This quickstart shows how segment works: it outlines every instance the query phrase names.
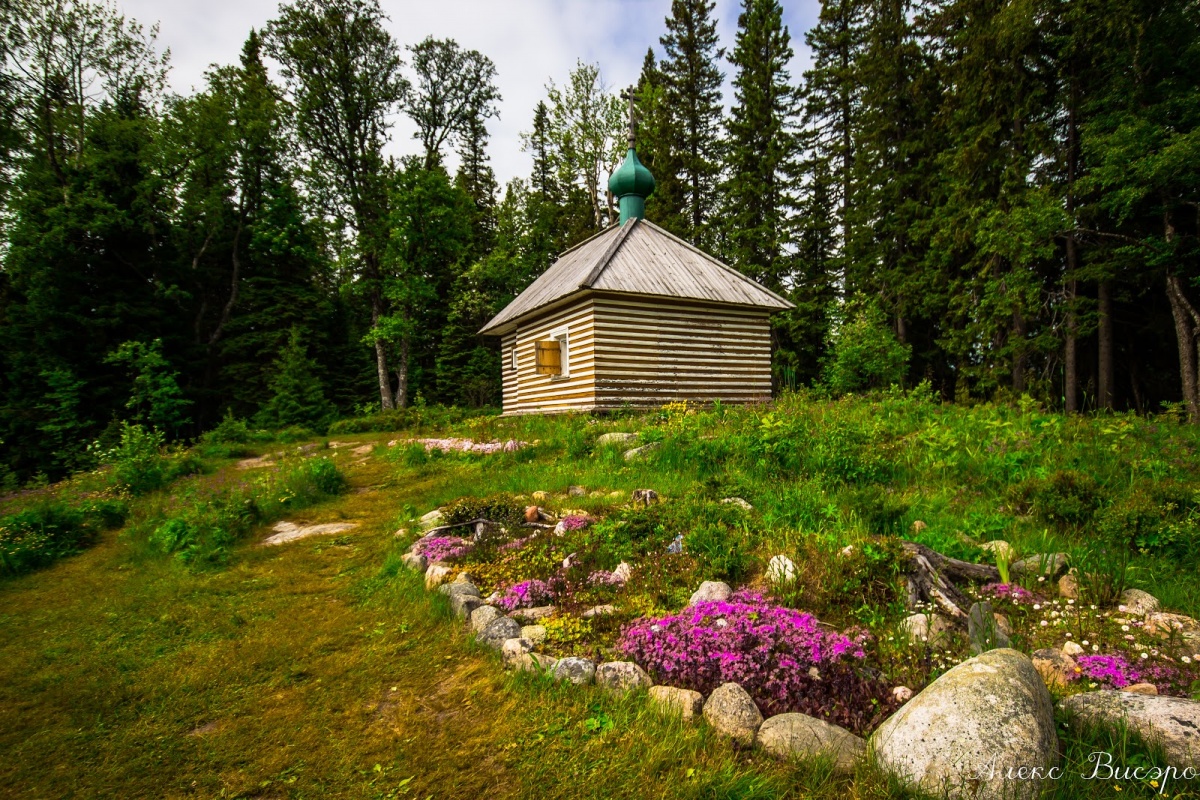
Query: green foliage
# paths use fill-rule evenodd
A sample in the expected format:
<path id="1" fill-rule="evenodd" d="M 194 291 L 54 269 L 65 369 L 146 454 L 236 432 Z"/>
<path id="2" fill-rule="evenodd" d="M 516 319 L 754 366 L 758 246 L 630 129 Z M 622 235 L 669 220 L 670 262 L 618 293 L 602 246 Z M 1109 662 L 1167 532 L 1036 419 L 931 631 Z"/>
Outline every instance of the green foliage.
<path id="1" fill-rule="evenodd" d="M 194 454 L 179 448 L 168 450 L 164 444 L 164 437 L 160 431 L 129 423 L 121 423 L 119 444 L 105 451 L 100 442 L 95 442 L 90 449 L 100 462 L 111 467 L 112 482 L 118 489 L 134 495 L 143 495 L 161 488 L 181 477 L 200 472 L 202 465 Z"/>
<path id="2" fill-rule="evenodd" d="M 871 305 L 854 312 L 845 324 L 837 329 L 830 344 L 830 359 L 825 372 L 825 381 L 836 395 L 860 391 L 885 388 L 901 384 L 906 374 L 911 347 L 900 343 L 887 326 L 881 311 Z"/>
<path id="3" fill-rule="evenodd" d="M 148 344 L 137 341 L 126 341 L 106 359 L 111 363 L 125 365 L 134 375 L 129 399 L 125 406 L 133 413 L 134 421 L 167 432 L 175 433 L 190 422 L 185 410 L 193 403 L 184 397 L 178 383 L 178 372 L 172 371 L 171 366 L 162 353 L 162 340 L 156 339 Z"/>
<path id="4" fill-rule="evenodd" d="M 751 552 L 752 546 L 747 530 L 743 527 L 711 522 L 698 522 L 684 537 L 683 544 L 687 551 L 699 559 L 712 579 L 722 580 L 734 585 L 742 583 L 751 572 L 755 563 Z"/>
<path id="5" fill-rule="evenodd" d="M 1011 496 L 1017 509 L 1023 513 L 1033 513 L 1052 523 L 1069 527 L 1080 527 L 1091 522 L 1104 497 L 1101 488 L 1092 476 L 1075 470 L 1060 470 L 1045 478 L 1031 477 L 1013 487 Z"/>
<path id="6" fill-rule="evenodd" d="M 287 428 L 296 426 L 323 431 L 334 415 L 334 408 L 325 397 L 324 388 L 317 374 L 317 364 L 309 357 L 301 339 L 301 331 L 293 327 L 274 367 L 274 374 L 270 383 L 271 396 L 254 419 L 258 425 L 270 428 Z"/>
<path id="7" fill-rule="evenodd" d="M 525 521 L 524 514 L 525 505 L 507 495 L 499 494 L 478 498 L 463 498 L 449 505 L 444 512 L 446 524 L 456 524 L 482 518 L 508 528 L 512 531 L 517 530 L 521 523 Z"/>
<path id="8" fill-rule="evenodd" d="M 91 500 L 75 505 L 56 500 L 49 500 L 13 514 L 0 517 L 0 575 L 16 575 L 46 566 L 61 558 L 72 555 L 93 544 L 101 531 L 123 525 L 127 514 L 127 505 L 121 500 Z"/>
<path id="9" fill-rule="evenodd" d="M 249 535 L 255 526 L 271 522 L 285 513 L 306 507 L 342 493 L 347 486 L 345 478 L 330 459 L 316 458 L 287 464 L 277 472 L 262 474 L 226 490 L 205 494 L 191 486 L 175 499 L 172 510 L 141 523 L 152 544 L 163 553 L 173 554 L 182 562 L 198 566 L 223 564 L 229 559 L 231 546 Z"/>

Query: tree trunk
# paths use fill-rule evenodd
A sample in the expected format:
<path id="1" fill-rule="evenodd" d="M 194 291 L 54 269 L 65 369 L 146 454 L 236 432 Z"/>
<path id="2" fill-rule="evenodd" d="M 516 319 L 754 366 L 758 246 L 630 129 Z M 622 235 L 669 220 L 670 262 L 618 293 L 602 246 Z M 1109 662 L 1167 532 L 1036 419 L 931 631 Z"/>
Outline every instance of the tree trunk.
<path id="1" fill-rule="evenodd" d="M 396 407 L 402 409 L 407 407 L 407 401 L 409 377 L 409 366 L 410 344 L 409 338 L 406 335 L 402 340 L 400 346 L 400 359 L 397 371 L 398 384 L 396 394 Z"/>
<path id="2" fill-rule="evenodd" d="M 1200 398 L 1197 394 L 1197 360 L 1196 339 L 1193 324 L 1186 306 L 1190 305 L 1183 294 L 1180 279 L 1177 275 L 1168 275 L 1166 282 L 1166 289 L 1171 308 L 1177 340 L 1183 401 L 1187 404 L 1189 421 L 1194 423 L 1200 420 Z"/>
<path id="3" fill-rule="evenodd" d="M 1099 353 L 1097 406 L 1099 410 L 1110 411 L 1114 409 L 1113 386 L 1113 375 L 1114 367 L 1111 283 L 1107 280 L 1100 282 L 1098 289 L 1098 345 Z"/>
<path id="4" fill-rule="evenodd" d="M 390 410 L 395 408 L 394 397 L 392 393 L 385 344 L 382 339 L 376 338 L 374 342 L 382 410 Z M 383 299 L 380 291 L 377 287 L 372 290 L 371 297 L 371 315 L 373 327 L 378 325 L 380 319 L 383 315 Z"/>

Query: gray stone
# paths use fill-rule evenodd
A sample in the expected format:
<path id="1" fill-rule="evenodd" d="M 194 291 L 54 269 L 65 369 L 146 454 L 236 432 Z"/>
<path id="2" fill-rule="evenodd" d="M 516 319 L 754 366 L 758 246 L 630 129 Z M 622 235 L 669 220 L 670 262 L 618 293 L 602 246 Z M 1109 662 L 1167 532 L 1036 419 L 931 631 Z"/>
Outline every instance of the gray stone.
<path id="1" fill-rule="evenodd" d="M 750 511 L 754 508 L 749 502 L 742 498 L 738 497 L 730 497 L 721 499 L 721 504 L 726 504 L 733 505 L 745 511 Z"/>
<path id="2" fill-rule="evenodd" d="M 450 605 L 456 616 L 462 619 L 469 619 L 473 612 L 484 605 L 483 600 L 475 595 L 456 593 L 450 596 Z"/>
<path id="3" fill-rule="evenodd" d="M 1077 664 L 1072 656 L 1058 649 L 1052 648 L 1038 649 L 1032 653 L 1032 662 L 1048 688 L 1063 687 L 1070 681 L 1074 679 L 1079 670 Z"/>
<path id="4" fill-rule="evenodd" d="M 783 555 L 776 555 L 770 559 L 766 573 L 766 577 L 769 582 L 778 584 L 783 583 L 790 583 L 796 580 L 797 574 L 796 567 L 793 561 L 789 558 Z"/>
<path id="5" fill-rule="evenodd" d="M 1136 589 L 1125 589 L 1119 599 L 1119 610 L 1132 615 L 1141 617 L 1159 610 L 1160 602 L 1156 597 L 1144 591 Z"/>
<path id="6" fill-rule="evenodd" d="M 477 636 L 477 641 L 496 650 L 500 648 L 507 639 L 520 638 L 521 627 L 514 619 L 506 617 L 498 617 L 490 622 Z"/>
<path id="7" fill-rule="evenodd" d="M 589 619 L 594 617 L 607 616 L 617 613 L 614 605 L 610 604 L 603 604 L 592 607 L 582 612 L 581 617 Z"/>
<path id="8" fill-rule="evenodd" d="M 408 568 L 418 572 L 423 573 L 428 569 L 428 559 L 423 555 L 410 552 L 403 555 L 401 560 Z"/>
<path id="9" fill-rule="evenodd" d="M 881 768 L 937 797 L 989 800 L 1036 797 L 1042 785 L 1041 778 L 1007 779 L 1008 770 L 1042 768 L 1043 773 L 1058 762 L 1058 744 L 1049 692 L 1028 657 L 1012 649 L 995 649 L 964 662 L 941 676 L 884 722 L 871 737 L 871 747 Z"/>
<path id="10" fill-rule="evenodd" d="M 703 705 L 703 715 L 706 721 L 719 733 L 747 746 L 753 743 L 756 733 L 764 721 L 761 713 L 748 693 L 738 683 L 726 683 L 715 689 Z"/>
<path id="11" fill-rule="evenodd" d="M 530 625 L 521 627 L 521 637 L 528 640 L 535 646 L 545 643 L 547 635 L 547 630 L 545 626 L 541 625 Z"/>
<path id="12" fill-rule="evenodd" d="M 622 583 L 626 583 L 632 575 L 632 566 L 626 562 L 622 561 L 618 565 L 613 571 L 614 578 L 619 579 Z"/>
<path id="13" fill-rule="evenodd" d="M 502 659 L 505 666 L 510 667 L 515 666 L 516 662 L 532 650 L 533 644 L 524 638 L 517 637 L 508 639 L 503 642 L 500 648 Z"/>
<path id="14" fill-rule="evenodd" d="M 558 660 L 553 668 L 552 675 L 556 681 L 566 681 L 576 685 L 590 684 L 594 681 L 596 672 L 595 664 L 587 659 L 575 657 L 569 657 Z"/>
<path id="15" fill-rule="evenodd" d="M 596 668 L 595 679 L 598 685 L 615 693 L 623 693 L 640 688 L 649 688 L 654 684 L 648 674 L 638 665 L 632 662 L 610 662 L 601 664 Z"/>
<path id="16" fill-rule="evenodd" d="M 431 590 L 439 586 L 447 581 L 454 569 L 449 565 L 436 562 L 429 565 L 425 574 L 425 586 L 427 590 Z"/>
<path id="17" fill-rule="evenodd" d="M 657 442 L 654 442 L 635 448 L 630 449 L 624 452 L 623 456 L 626 461 L 630 461 L 638 459 L 661 447 L 661 443 Z"/>
<path id="18" fill-rule="evenodd" d="M 1059 578 L 1057 583 L 1057 587 L 1060 597 L 1067 599 L 1078 599 L 1080 595 L 1080 591 L 1078 579 L 1073 570 Z"/>
<path id="19" fill-rule="evenodd" d="M 622 432 L 612 432 L 601 435 L 597 440 L 597 445 L 601 446 L 616 445 L 624 445 L 631 444 L 637 441 L 638 435 L 634 433 Z"/>
<path id="20" fill-rule="evenodd" d="M 696 592 L 691 596 L 689 604 L 694 604 L 702 602 L 723 602 L 729 599 L 733 592 L 732 588 L 727 584 L 723 582 L 713 581 L 705 581 L 700 586 Z"/>
<path id="21" fill-rule="evenodd" d="M 1003 559 L 1011 564 L 1016 555 L 1015 549 L 1006 540 L 993 540 L 979 545 L 980 549 L 990 553 L 995 557 L 997 561 Z"/>
<path id="22" fill-rule="evenodd" d="M 635 506 L 642 506 L 646 507 L 655 504 L 659 501 L 659 495 L 654 489 L 636 489 L 632 492 L 631 501 Z"/>
<path id="23" fill-rule="evenodd" d="M 1181 698 L 1115 691 L 1098 691 L 1074 695 L 1061 701 L 1060 707 L 1081 720 L 1110 725 L 1125 725 L 1146 739 L 1157 742 L 1161 746 L 1167 763 L 1179 770 L 1200 769 L 1200 703 Z"/>
<path id="24" fill-rule="evenodd" d="M 1010 644 L 1009 637 L 1001 630 L 995 618 L 995 614 L 990 603 L 985 601 L 973 603 L 968 614 L 968 633 L 972 653 L 976 655 L 997 648 L 1007 648 Z"/>
<path id="25" fill-rule="evenodd" d="M 1148 682 L 1141 682 L 1124 687 L 1119 691 L 1147 695 L 1158 695 L 1158 690 L 1156 685 Z"/>
<path id="26" fill-rule="evenodd" d="M 866 752 L 866 741 L 847 730 L 819 719 L 798 713 L 786 713 L 769 718 L 763 722 L 757 733 L 757 743 L 767 751 L 778 758 L 798 757 L 802 758 L 827 757 L 834 763 L 835 771 L 841 774 L 851 774 Z"/>
<path id="27" fill-rule="evenodd" d="M 553 669 L 558 660 L 554 657 L 534 652 L 529 652 L 513 659 L 510 665 L 514 670 L 523 671 L 545 673 Z"/>
<path id="28" fill-rule="evenodd" d="M 1173 637 L 1177 639 L 1186 634 L 1200 632 L 1200 624 L 1194 618 L 1184 615 L 1165 612 L 1151 612 L 1145 616 L 1144 631 L 1162 637 Z"/>
<path id="29" fill-rule="evenodd" d="M 475 597 L 481 597 L 481 593 L 473 583 L 454 581 L 449 583 L 444 583 L 439 586 L 437 591 L 442 594 L 448 596 L 463 595 Z"/>
<path id="30" fill-rule="evenodd" d="M 537 607 L 516 609 L 509 615 L 514 619 L 522 622 L 531 623 L 544 619 L 554 614 L 557 608 L 554 605 Z"/>
<path id="31" fill-rule="evenodd" d="M 419 522 L 422 530 L 427 530 L 444 524 L 444 516 L 441 510 L 433 510 L 419 518 Z"/>
<path id="32" fill-rule="evenodd" d="M 1036 554 L 1015 562 L 1010 566 L 1010 571 L 1013 576 L 1029 575 L 1034 576 L 1044 576 L 1047 580 L 1051 580 L 1066 572 L 1069 566 L 1067 554 L 1062 553 Z"/>
<path id="33" fill-rule="evenodd" d="M 480 633 L 494 620 L 503 616 L 502 612 L 494 606 L 488 605 L 481 605 L 471 613 L 470 620 L 472 628 L 476 633 Z"/>
<path id="34" fill-rule="evenodd" d="M 581 497 L 586 496 L 587 492 L 585 488 L 581 486 L 573 485 L 568 487 L 567 495 L 571 497 Z"/>
<path id="35" fill-rule="evenodd" d="M 652 686 L 648 692 L 650 699 L 669 715 L 676 716 L 685 721 L 690 721 L 701 714 L 705 699 L 701 693 L 691 690 L 667 686 Z"/>
<path id="36" fill-rule="evenodd" d="M 902 620 L 899 626 L 899 631 L 915 642 L 940 643 L 945 640 L 948 633 L 954 629 L 953 623 L 945 617 L 936 614 L 916 613 Z"/>

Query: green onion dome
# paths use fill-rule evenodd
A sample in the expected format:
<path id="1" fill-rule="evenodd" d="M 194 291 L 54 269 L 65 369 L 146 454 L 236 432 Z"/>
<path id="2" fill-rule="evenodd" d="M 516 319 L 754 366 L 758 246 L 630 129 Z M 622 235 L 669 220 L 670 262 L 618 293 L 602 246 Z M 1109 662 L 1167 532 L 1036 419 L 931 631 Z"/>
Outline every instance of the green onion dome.
<path id="1" fill-rule="evenodd" d="M 655 180 L 649 170 L 640 162 L 634 148 L 630 147 L 623 162 L 611 175 L 608 186 L 613 195 L 618 198 L 621 214 L 620 221 L 622 225 L 629 217 L 644 218 L 644 200 L 651 195 L 655 187 Z"/>

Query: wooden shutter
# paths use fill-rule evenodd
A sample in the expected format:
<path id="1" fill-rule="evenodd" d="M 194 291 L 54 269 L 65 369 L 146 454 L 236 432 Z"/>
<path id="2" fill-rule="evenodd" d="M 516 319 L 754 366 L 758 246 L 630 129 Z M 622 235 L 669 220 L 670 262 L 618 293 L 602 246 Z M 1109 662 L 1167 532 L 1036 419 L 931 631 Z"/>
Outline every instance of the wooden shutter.
<path id="1" fill-rule="evenodd" d="M 562 370 L 561 357 L 561 346 L 559 340 L 536 341 L 536 370 L 538 374 L 553 375 L 561 374 Z"/>

